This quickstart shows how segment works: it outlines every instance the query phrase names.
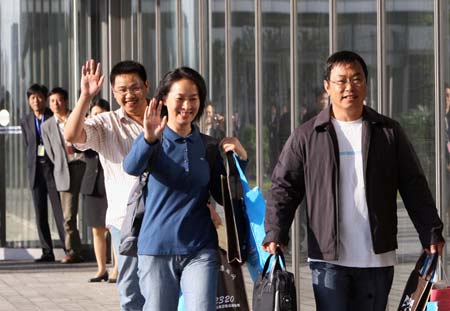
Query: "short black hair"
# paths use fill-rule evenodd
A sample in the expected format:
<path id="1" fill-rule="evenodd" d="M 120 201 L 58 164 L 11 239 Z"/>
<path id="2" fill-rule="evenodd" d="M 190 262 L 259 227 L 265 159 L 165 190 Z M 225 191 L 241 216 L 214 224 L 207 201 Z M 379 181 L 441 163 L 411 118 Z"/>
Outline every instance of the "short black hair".
<path id="1" fill-rule="evenodd" d="M 126 74 L 133 74 L 133 73 L 137 74 L 144 83 L 147 81 L 147 74 L 144 66 L 141 64 L 135 61 L 130 60 L 126 60 L 118 63 L 112 68 L 110 75 L 110 81 L 111 85 L 113 85 L 115 81 L 115 79 L 117 75 Z"/>
<path id="2" fill-rule="evenodd" d="M 106 111 L 110 111 L 110 105 L 108 101 L 102 98 L 97 98 L 93 100 L 90 106 L 89 111 L 90 111 L 96 106 L 100 107 L 101 108 Z"/>
<path id="3" fill-rule="evenodd" d="M 35 83 L 34 82 L 27 90 L 27 98 L 34 94 L 39 93 L 43 95 L 46 100 L 48 96 L 48 89 L 46 86 Z"/>
<path id="4" fill-rule="evenodd" d="M 68 99 L 68 91 L 61 87 L 54 87 L 50 92 L 48 95 L 48 97 L 49 97 L 54 94 L 58 94 L 62 95 L 65 101 L 69 100 Z"/>
<path id="5" fill-rule="evenodd" d="M 368 71 L 367 66 L 365 62 L 361 56 L 354 52 L 344 50 L 336 52 L 329 56 L 326 62 L 324 73 L 324 80 L 329 80 L 330 78 L 331 70 L 338 64 L 344 64 L 359 63 L 364 71 L 365 79 L 367 82 L 368 75 Z"/>
<path id="6" fill-rule="evenodd" d="M 197 87 L 200 103 L 199 109 L 194 121 L 198 121 L 201 117 L 203 113 L 205 107 L 207 92 L 206 84 L 204 78 L 198 72 L 191 68 L 187 67 L 179 67 L 174 70 L 167 72 L 159 83 L 154 96 L 157 102 L 163 101 L 169 92 L 172 85 L 176 82 L 183 79 L 187 79 L 192 81 Z M 161 116 L 167 116 L 168 114 L 166 105 L 161 108 Z"/>

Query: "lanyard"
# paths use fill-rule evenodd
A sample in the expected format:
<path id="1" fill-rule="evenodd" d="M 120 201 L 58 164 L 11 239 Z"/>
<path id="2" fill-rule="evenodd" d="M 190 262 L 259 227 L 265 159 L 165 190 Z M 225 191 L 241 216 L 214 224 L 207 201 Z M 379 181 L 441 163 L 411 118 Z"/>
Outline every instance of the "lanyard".
<path id="1" fill-rule="evenodd" d="M 40 128 L 42 123 L 43 123 L 45 119 L 45 115 L 42 115 L 42 117 L 40 121 L 36 116 L 35 119 L 35 123 L 38 134 L 40 138 L 40 139 L 41 144 L 43 140 L 42 139 L 41 128 Z"/>

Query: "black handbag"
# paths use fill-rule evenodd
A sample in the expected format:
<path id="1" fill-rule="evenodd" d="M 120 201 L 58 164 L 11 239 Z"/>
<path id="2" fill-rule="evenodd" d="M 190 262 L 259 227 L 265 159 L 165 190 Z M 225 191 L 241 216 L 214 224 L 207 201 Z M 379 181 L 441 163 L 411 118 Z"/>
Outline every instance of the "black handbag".
<path id="1" fill-rule="evenodd" d="M 221 176 L 221 185 L 222 199 L 225 217 L 225 224 L 227 240 L 227 253 L 229 263 L 236 261 L 242 264 L 246 261 L 249 244 L 249 221 L 245 209 L 243 194 L 243 190 L 239 173 L 234 160 L 233 151 L 226 152 L 228 167 L 228 176 Z"/>
<path id="2" fill-rule="evenodd" d="M 414 269 L 411 273 L 406 284 L 398 309 L 398 311 L 421 311 L 425 310 L 428 301 L 431 293 L 432 285 L 431 279 L 432 279 L 437 266 L 438 259 L 438 255 L 434 254 L 429 257 L 425 251 L 419 258 Z"/>
<path id="3" fill-rule="evenodd" d="M 253 293 L 253 311 L 297 311 L 296 291 L 294 275 L 286 270 L 284 255 L 279 247 L 277 247 L 275 255 L 270 255 L 266 261 L 262 272 L 255 283 Z M 274 257 L 270 272 L 268 270 L 272 257 Z"/>

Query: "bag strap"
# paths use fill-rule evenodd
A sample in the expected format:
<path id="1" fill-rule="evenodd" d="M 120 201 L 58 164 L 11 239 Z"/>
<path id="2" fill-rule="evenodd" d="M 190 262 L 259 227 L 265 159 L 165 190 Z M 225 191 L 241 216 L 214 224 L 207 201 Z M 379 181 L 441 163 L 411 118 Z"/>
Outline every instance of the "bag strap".
<path id="1" fill-rule="evenodd" d="M 234 154 L 233 157 L 234 157 L 234 161 L 236 168 L 239 173 L 240 179 L 241 179 L 242 187 L 245 193 L 249 192 L 250 191 L 250 187 L 248 183 L 248 181 L 239 163 L 239 161 L 237 158 L 236 154 Z"/>
<path id="2" fill-rule="evenodd" d="M 423 252 L 419 258 L 416 264 L 415 268 L 419 273 L 422 276 L 427 280 L 431 280 L 433 278 L 435 271 L 437 267 L 439 256 L 435 253 L 430 256 L 425 252 Z"/>
<path id="3" fill-rule="evenodd" d="M 273 264 L 272 265 L 270 273 L 270 278 L 271 282 L 273 280 L 275 271 L 279 270 L 284 271 L 286 271 L 286 267 L 285 260 L 283 253 L 281 250 L 280 246 L 277 246 Z"/>
<path id="4" fill-rule="evenodd" d="M 274 257 L 270 270 L 270 280 L 273 280 L 274 272 L 277 270 L 281 270 L 286 271 L 286 269 L 285 258 L 281 249 L 279 246 L 277 246 L 275 254 L 270 254 L 265 263 L 264 267 L 262 271 L 262 279 L 267 274 L 272 257 Z"/>
<path id="5" fill-rule="evenodd" d="M 230 193 L 233 199 L 239 199 L 243 198 L 243 193 L 244 193 L 240 176 L 239 172 L 236 166 L 236 164 L 234 158 L 234 152 L 229 150 L 226 154 L 228 166 L 228 181 L 230 184 L 230 189 L 231 193 Z"/>
<path id="6" fill-rule="evenodd" d="M 211 136 L 200 133 L 201 138 L 205 148 L 206 154 L 205 156 L 209 166 L 211 172 L 215 166 L 216 162 L 217 140 Z"/>
<path id="7" fill-rule="evenodd" d="M 425 270 L 426 271 L 421 274 L 425 277 L 426 280 L 431 280 L 434 276 L 434 274 L 436 270 L 439 256 L 435 253 L 434 253 L 430 255 L 432 256 L 431 257 L 427 257 L 424 266 Z"/>

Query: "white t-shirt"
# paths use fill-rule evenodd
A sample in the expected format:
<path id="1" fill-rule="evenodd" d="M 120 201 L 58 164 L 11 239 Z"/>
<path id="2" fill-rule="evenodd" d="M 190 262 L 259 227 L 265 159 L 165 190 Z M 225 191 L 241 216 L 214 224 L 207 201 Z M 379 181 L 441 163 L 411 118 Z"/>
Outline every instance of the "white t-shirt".
<path id="1" fill-rule="evenodd" d="M 340 164 L 339 179 L 339 259 L 336 261 L 329 261 L 330 263 L 350 267 L 381 267 L 394 265 L 396 261 L 396 257 L 395 250 L 381 254 L 374 254 L 368 212 L 365 189 L 363 165 L 362 142 L 362 118 L 355 121 L 346 122 L 340 121 L 333 118 L 332 123 L 336 132 L 339 148 L 339 160 Z"/>

